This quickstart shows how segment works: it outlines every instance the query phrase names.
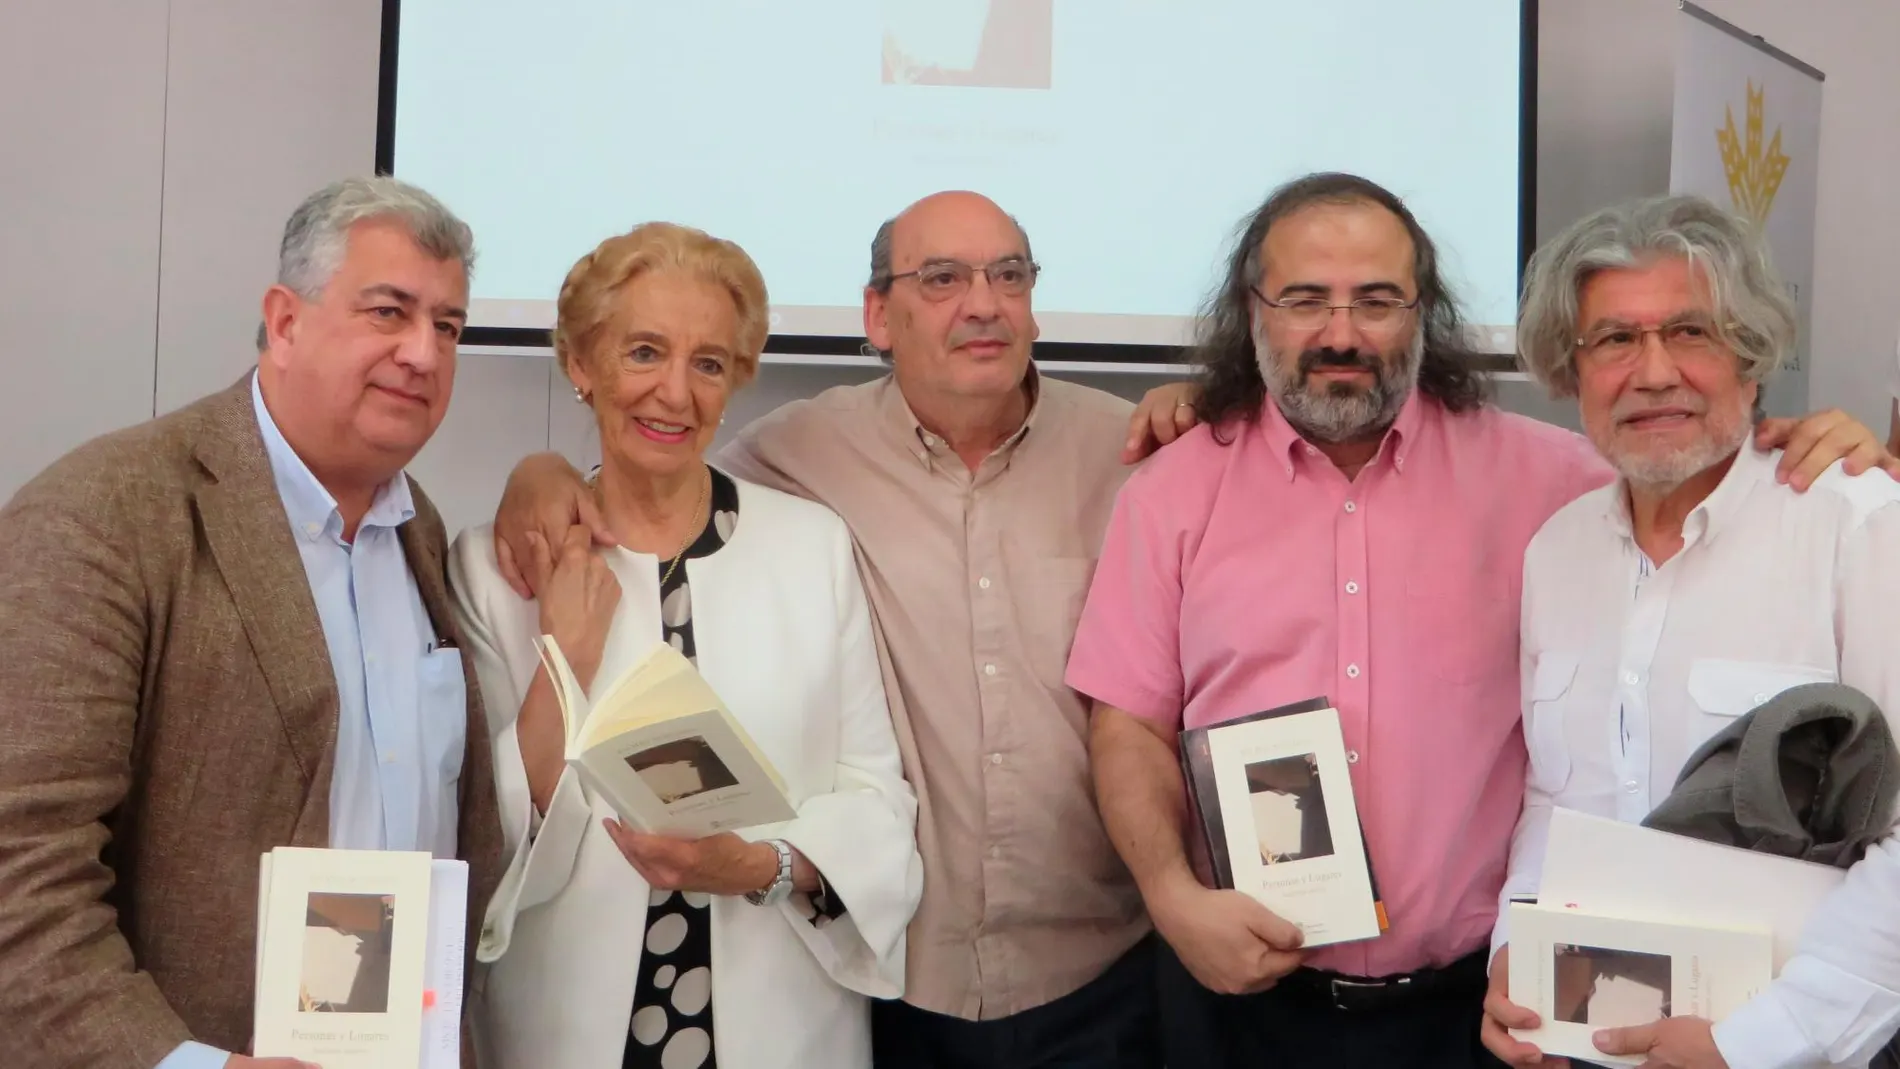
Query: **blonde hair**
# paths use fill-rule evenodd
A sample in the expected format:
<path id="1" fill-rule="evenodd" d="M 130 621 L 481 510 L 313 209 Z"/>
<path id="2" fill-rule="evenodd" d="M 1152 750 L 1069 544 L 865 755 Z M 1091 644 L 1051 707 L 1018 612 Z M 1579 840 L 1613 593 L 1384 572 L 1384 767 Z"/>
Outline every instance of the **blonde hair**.
<path id="1" fill-rule="evenodd" d="M 570 268 L 559 294 L 552 345 L 564 372 L 591 353 L 613 317 L 618 293 L 636 278 L 650 271 L 681 271 L 722 287 L 733 300 L 739 319 L 739 351 L 734 354 L 734 385 L 744 385 L 754 376 L 768 333 L 768 298 L 763 276 L 754 262 L 737 244 L 689 227 L 665 222 L 648 222 L 604 241 Z"/>

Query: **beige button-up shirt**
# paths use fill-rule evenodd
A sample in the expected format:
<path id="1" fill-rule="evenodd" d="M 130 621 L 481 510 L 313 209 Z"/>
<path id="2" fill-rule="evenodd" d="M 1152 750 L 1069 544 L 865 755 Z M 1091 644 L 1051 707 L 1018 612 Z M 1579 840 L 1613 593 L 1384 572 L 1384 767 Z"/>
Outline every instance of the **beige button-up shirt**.
<path id="1" fill-rule="evenodd" d="M 945 444 L 919 425 L 892 377 L 787 404 L 751 425 L 714 460 L 729 473 L 821 502 L 841 515 L 855 535 L 863 579 L 881 637 L 887 688 L 905 767 L 919 799 L 918 843 L 926 871 L 922 902 L 909 931 L 907 1003 L 965 1019 L 995 1019 L 1048 1003 L 1097 977 L 1149 929 L 1137 890 L 1109 841 L 1093 802 L 1087 749 L 1087 702 L 1062 681 L 1068 652 L 1116 493 L 1131 469 L 1119 462 L 1131 406 L 1119 397 L 1032 374 L 1033 405 L 1024 426 L 972 472 Z"/>

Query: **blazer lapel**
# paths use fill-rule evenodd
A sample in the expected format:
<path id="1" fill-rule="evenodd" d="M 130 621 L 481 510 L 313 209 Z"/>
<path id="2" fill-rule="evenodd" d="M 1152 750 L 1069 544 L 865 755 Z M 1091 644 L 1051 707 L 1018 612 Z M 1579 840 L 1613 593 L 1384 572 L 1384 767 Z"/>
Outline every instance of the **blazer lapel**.
<path id="1" fill-rule="evenodd" d="M 211 419 L 195 453 L 213 479 L 197 492 L 197 502 L 212 557 L 230 592 L 247 637 L 270 690 L 293 755 L 308 786 L 329 775 L 334 752 L 338 702 L 333 669 L 309 584 L 271 469 L 254 411 L 248 376 L 230 391 Z"/>
<path id="2" fill-rule="evenodd" d="M 455 633 L 446 580 L 446 570 L 442 555 L 440 528 L 426 525 L 419 508 L 418 515 L 398 527 L 399 541 L 437 640 L 453 637 Z"/>

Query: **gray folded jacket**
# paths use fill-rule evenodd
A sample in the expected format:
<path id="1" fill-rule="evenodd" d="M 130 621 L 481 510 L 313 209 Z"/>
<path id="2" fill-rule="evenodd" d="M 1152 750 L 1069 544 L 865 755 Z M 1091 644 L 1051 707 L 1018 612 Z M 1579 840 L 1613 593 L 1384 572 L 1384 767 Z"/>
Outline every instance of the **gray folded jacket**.
<path id="1" fill-rule="evenodd" d="M 1726 726 L 1690 756 L 1671 793 L 1643 822 L 1645 826 L 1694 838 L 1844 868 L 1850 867 L 1892 828 L 1896 795 L 1900 793 L 1900 753 L 1882 711 L 1863 692 L 1838 684 L 1809 684 L 1789 689 Z M 1900 1069 L 1900 1040 L 1892 1041 L 1872 1059 L 1873 1069 Z"/>
<path id="2" fill-rule="evenodd" d="M 1646 826 L 1699 839 L 1845 868 L 1892 829 L 1896 796 L 1900 796 L 1900 754 L 1882 711 L 1864 693 L 1840 684 L 1810 684 L 1792 688 L 1737 719 L 1708 740 L 1689 757 L 1670 795 L 1642 822 Z"/>

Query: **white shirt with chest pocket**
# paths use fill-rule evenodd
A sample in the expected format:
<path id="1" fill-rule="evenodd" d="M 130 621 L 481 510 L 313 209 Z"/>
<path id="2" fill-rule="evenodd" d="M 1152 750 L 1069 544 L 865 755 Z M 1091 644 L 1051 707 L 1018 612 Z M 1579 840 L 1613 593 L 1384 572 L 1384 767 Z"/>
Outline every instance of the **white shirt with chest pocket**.
<path id="1" fill-rule="evenodd" d="M 1558 512 L 1539 532 L 1526 553 L 1521 648 L 1524 730 L 1530 758 L 1526 805 L 1514 839 L 1504 900 L 1537 889 L 1552 806 L 1638 823 L 1667 796 L 1694 749 L 1736 718 L 1793 686 L 1838 681 L 1869 694 L 1900 733 L 1900 486 L 1881 472 L 1849 478 L 1833 467 L 1804 495 L 1776 483 L 1777 455 L 1745 445 L 1721 485 L 1686 519 L 1683 549 L 1659 566 L 1650 562 L 1632 539 L 1622 482 L 1591 492 Z M 1851 872 L 1805 932 L 1800 950 L 1766 992 L 1716 1027 L 1716 1040 L 1734 1069 L 1864 1063 L 1900 1025 L 1900 839 L 1890 832 Z M 1494 945 L 1509 938 L 1501 920 Z"/>

